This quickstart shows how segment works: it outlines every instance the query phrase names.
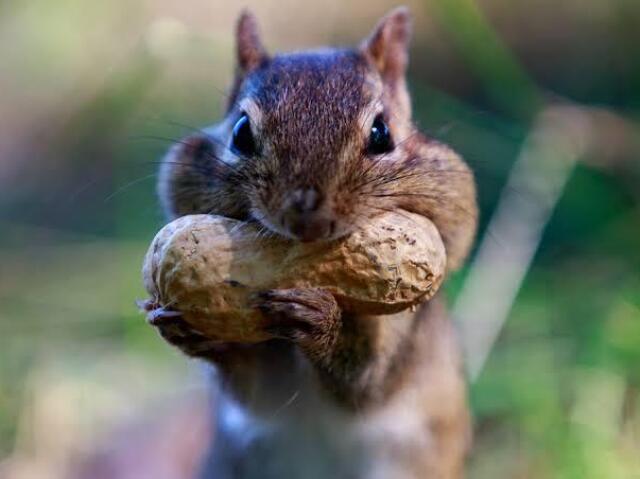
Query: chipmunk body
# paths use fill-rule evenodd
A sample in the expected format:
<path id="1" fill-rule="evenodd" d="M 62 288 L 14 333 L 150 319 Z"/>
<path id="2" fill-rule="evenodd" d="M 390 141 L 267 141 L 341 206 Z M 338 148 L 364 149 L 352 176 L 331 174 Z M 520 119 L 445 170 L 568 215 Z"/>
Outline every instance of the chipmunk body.
<path id="1" fill-rule="evenodd" d="M 269 57 L 262 45 L 253 16 L 242 14 L 237 29 L 238 69 L 224 120 L 204 133 L 191 136 L 172 148 L 162 165 L 158 192 L 169 217 L 208 212 L 262 224 L 265 234 L 282 235 L 294 241 L 333 241 L 345 236 L 382 212 L 406 210 L 431 218 L 445 242 L 449 269 L 456 268 L 465 258 L 475 232 L 477 215 L 473 177 L 463 161 L 449 148 L 421 135 L 411 123 L 410 101 L 405 82 L 410 23 L 406 9 L 397 9 L 382 20 L 369 38 L 356 49 L 327 49 Z M 457 346 L 441 300 L 437 297 L 416 310 L 378 317 L 343 313 L 331 294 L 321 289 L 266 290 L 255 302 L 265 317 L 265 327 L 275 339 L 256 345 L 212 343 L 178 319 L 156 323 L 164 338 L 189 354 L 216 364 L 219 391 L 215 441 L 202 477 L 229 478 L 354 478 L 460 478 L 469 434 L 468 414 Z"/>

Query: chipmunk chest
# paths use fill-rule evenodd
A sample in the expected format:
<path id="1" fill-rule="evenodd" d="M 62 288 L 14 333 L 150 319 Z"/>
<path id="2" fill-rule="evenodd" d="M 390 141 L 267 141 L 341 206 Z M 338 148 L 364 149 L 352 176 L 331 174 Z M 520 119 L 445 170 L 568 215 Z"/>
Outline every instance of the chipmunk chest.
<path id="1" fill-rule="evenodd" d="M 226 432 L 234 434 L 235 438 L 226 438 L 239 444 L 236 468 L 242 479 L 300 478 L 309 479 L 333 477 L 348 479 L 357 479 L 377 477 L 405 477 L 399 472 L 403 454 L 398 451 L 417 450 L 429 445 L 429 433 L 423 429 L 414 409 L 404 407 L 401 403 L 395 401 L 381 409 L 362 414 L 356 414 L 339 409 L 333 404 L 321 401 L 319 397 L 308 397 L 298 396 L 295 401 L 269 418 L 261 419 L 245 417 L 244 428 Z M 396 471 L 393 476 L 385 476 L 386 471 Z"/>

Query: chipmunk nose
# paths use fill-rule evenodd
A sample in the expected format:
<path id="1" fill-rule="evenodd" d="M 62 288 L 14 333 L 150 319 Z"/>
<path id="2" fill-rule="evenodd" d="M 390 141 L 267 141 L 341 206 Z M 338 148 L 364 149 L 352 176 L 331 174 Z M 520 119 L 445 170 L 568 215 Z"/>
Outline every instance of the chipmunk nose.
<path id="1" fill-rule="evenodd" d="M 322 200 L 321 196 L 316 189 L 300 189 L 293 192 L 290 199 L 290 205 L 292 209 L 299 213 L 315 212 L 319 207 Z"/>
<path id="2" fill-rule="evenodd" d="M 332 235 L 335 227 L 335 223 L 328 212 L 321 208 L 324 200 L 321 194 L 315 189 L 301 189 L 293 192 L 288 199 L 282 219 L 284 228 L 286 228 L 301 241 L 306 242 L 325 239 Z"/>

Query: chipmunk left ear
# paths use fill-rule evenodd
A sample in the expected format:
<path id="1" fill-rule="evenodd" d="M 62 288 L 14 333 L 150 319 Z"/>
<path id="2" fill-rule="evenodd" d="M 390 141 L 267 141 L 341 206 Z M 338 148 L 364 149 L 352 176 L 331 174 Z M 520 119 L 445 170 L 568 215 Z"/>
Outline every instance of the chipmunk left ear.
<path id="1" fill-rule="evenodd" d="M 263 64 L 269 57 L 262 43 L 256 18 L 251 12 L 245 9 L 241 13 L 237 23 L 236 32 L 237 62 L 239 73 L 243 75 L 253 70 Z"/>
<path id="2" fill-rule="evenodd" d="M 408 50 L 411 34 L 411 16 L 407 7 L 398 7 L 382 18 L 371 34 L 361 45 L 361 49 L 365 55 L 376 67 L 385 81 L 393 84 L 404 77 L 408 62 Z"/>

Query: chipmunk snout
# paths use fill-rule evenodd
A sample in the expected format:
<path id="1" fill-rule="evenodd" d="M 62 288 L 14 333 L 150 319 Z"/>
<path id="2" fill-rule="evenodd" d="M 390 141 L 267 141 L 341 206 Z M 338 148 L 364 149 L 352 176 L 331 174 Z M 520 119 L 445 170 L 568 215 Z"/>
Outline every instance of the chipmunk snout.
<path id="1" fill-rule="evenodd" d="M 293 192 L 285 199 L 281 221 L 284 228 L 303 242 L 307 242 L 329 238 L 334 233 L 335 225 L 335 221 L 332 214 L 326 206 L 323 195 L 314 188 L 307 189 L 298 189 Z"/>
<path id="2" fill-rule="evenodd" d="M 293 192 L 289 197 L 290 207 L 298 213 L 307 213 L 317 211 L 323 199 L 316 189 L 300 189 Z"/>

